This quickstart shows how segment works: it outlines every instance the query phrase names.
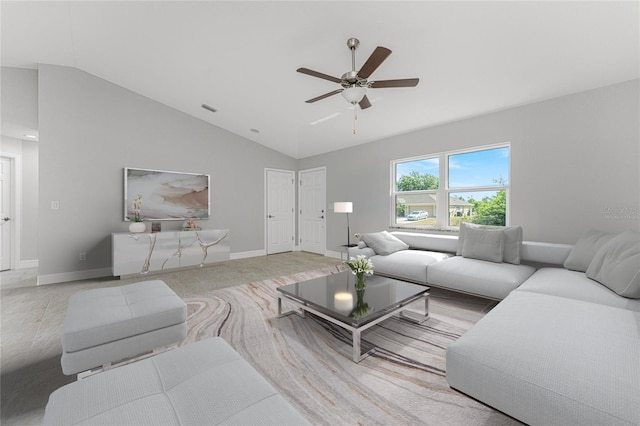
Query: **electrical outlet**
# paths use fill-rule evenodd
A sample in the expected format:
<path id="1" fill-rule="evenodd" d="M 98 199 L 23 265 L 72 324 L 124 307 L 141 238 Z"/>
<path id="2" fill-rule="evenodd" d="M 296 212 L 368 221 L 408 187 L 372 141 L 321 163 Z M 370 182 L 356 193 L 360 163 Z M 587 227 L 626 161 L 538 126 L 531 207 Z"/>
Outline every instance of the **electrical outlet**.
<path id="1" fill-rule="evenodd" d="M 51 209 L 56 210 L 58 210 L 60 208 L 60 204 L 59 201 L 51 201 Z"/>
<path id="2" fill-rule="evenodd" d="M 86 252 L 83 252 L 79 253 L 79 260 L 82 261 L 86 261 Z"/>

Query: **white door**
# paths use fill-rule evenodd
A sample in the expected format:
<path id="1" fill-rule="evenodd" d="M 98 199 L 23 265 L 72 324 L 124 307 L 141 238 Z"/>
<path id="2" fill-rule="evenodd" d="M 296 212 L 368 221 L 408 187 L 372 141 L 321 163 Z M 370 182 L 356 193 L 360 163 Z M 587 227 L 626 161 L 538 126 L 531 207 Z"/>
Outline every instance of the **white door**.
<path id="1" fill-rule="evenodd" d="M 300 246 L 301 250 L 320 254 L 324 255 L 326 250 L 326 168 L 320 168 L 302 171 L 299 172 L 299 226 Z"/>
<path id="2" fill-rule="evenodd" d="M 1 193 L 0 218 L 0 237 L 1 241 L 0 254 L 0 270 L 7 270 L 11 268 L 11 221 L 12 217 L 11 194 L 11 180 L 12 174 L 11 169 L 12 163 L 10 159 L 4 157 L 0 159 L 0 189 Z"/>
<path id="3" fill-rule="evenodd" d="M 293 250 L 295 236 L 294 217 L 295 193 L 294 195 L 295 183 L 295 174 L 293 171 L 273 170 L 266 170 L 266 201 L 267 223 L 266 227 L 267 231 L 267 254 L 274 254 Z"/>

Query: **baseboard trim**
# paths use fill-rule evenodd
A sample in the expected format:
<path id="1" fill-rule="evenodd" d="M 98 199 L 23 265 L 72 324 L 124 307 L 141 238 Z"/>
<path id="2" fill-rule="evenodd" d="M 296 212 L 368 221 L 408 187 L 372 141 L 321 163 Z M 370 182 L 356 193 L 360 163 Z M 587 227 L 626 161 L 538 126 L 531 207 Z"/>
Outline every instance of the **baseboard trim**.
<path id="1" fill-rule="evenodd" d="M 52 274 L 42 275 L 38 275 L 37 280 L 37 285 L 45 285 L 73 281 L 106 277 L 112 276 L 112 268 L 101 268 L 99 269 L 95 269 Z"/>
<path id="2" fill-rule="evenodd" d="M 231 260 L 242 259 L 246 258 L 262 256 L 266 255 L 266 251 L 264 250 L 253 250 L 253 251 L 230 253 L 230 258 Z"/>
<path id="3" fill-rule="evenodd" d="M 342 257 L 344 256 L 344 253 L 343 252 L 331 251 L 327 250 L 326 252 L 325 250 L 324 256 L 334 258 L 341 259 L 342 261 Z"/>
<path id="4" fill-rule="evenodd" d="M 39 263 L 38 259 L 34 259 L 30 260 L 19 260 L 16 266 L 15 269 L 20 269 L 37 268 Z"/>

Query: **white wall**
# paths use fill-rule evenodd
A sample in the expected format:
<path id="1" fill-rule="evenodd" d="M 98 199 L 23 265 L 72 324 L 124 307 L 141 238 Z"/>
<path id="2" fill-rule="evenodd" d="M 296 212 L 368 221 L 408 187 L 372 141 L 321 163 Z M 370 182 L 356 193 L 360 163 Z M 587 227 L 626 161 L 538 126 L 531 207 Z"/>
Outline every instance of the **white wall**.
<path id="1" fill-rule="evenodd" d="M 390 160 L 504 142 L 511 142 L 511 184 L 510 224 L 523 226 L 525 240 L 573 244 L 582 232 L 592 227 L 608 231 L 640 228 L 640 138 L 639 79 L 618 84 L 437 126 L 343 150 L 299 160 L 299 168 L 303 169 L 325 165 L 327 169 L 327 200 L 329 209 L 333 202 L 347 200 L 354 202 L 354 212 L 351 216 L 351 232 L 371 232 L 390 228 Z M 327 247 L 331 250 L 343 244 L 345 228 L 343 216 L 328 212 Z M 631 214 L 611 214 L 612 208 L 614 212 L 627 211 Z"/>
<path id="2" fill-rule="evenodd" d="M 231 254 L 264 250 L 263 183 L 265 167 L 296 170 L 296 160 L 77 69 L 50 65 L 40 65 L 39 70 L 40 197 L 39 271 L 42 283 L 109 274 L 111 262 L 111 232 L 126 232 L 129 223 L 123 221 L 123 167 L 131 167 L 211 174 L 211 218 L 198 224 L 205 229 L 231 229 Z M 163 222 L 163 229 L 179 229 L 182 222 Z M 51 210 L 51 201 L 60 201 L 60 210 Z M 87 261 L 79 261 L 79 252 L 87 252 Z M 86 271 L 80 275 L 73 271 Z"/>

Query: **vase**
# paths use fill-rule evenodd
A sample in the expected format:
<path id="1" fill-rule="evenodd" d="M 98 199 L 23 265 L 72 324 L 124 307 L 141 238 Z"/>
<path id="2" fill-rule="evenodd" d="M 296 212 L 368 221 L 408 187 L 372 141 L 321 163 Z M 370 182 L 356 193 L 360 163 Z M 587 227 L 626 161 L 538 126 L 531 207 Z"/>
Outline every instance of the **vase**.
<path id="1" fill-rule="evenodd" d="M 365 289 L 366 285 L 365 276 L 364 272 L 360 272 L 356 273 L 356 281 L 355 288 L 359 290 L 364 289 Z"/>
<path id="2" fill-rule="evenodd" d="M 356 295 L 357 299 L 354 308 L 349 315 L 349 317 L 358 320 L 368 315 L 371 311 L 371 307 L 364 300 L 365 288 L 361 289 L 356 289 Z"/>
<path id="3" fill-rule="evenodd" d="M 131 222 L 129 226 L 129 231 L 132 233 L 141 233 L 145 231 L 146 229 L 146 224 L 143 222 Z"/>

